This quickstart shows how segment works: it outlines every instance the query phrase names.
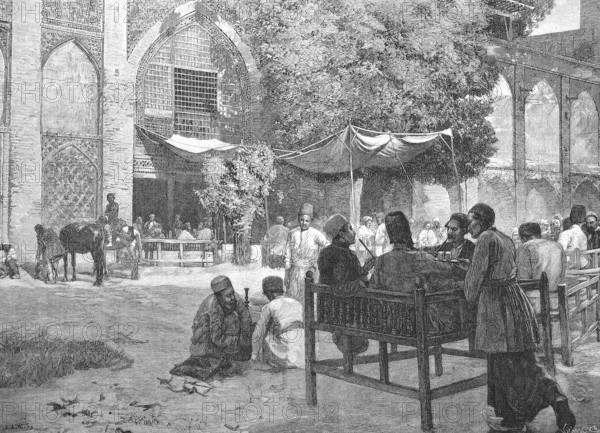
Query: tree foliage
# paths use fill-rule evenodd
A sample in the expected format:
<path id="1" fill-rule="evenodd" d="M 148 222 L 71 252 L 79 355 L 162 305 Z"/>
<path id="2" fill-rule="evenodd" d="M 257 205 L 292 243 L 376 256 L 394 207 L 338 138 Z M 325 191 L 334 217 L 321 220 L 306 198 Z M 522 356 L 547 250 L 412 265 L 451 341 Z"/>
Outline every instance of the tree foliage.
<path id="1" fill-rule="evenodd" d="M 486 52 L 487 35 L 484 31 L 487 25 L 483 8 L 472 8 L 473 0 L 412 0 L 406 3 L 389 0 L 367 3 L 361 0 L 284 0 L 266 8 L 262 0 L 242 0 L 247 9 L 259 11 L 248 16 L 243 25 L 245 36 L 250 42 L 262 76 L 261 86 L 265 89 L 263 103 L 272 121 L 272 140 L 280 147 L 296 149 L 312 143 L 345 127 L 349 122 L 368 129 L 384 131 L 428 132 L 452 128 L 459 172 L 462 178 L 476 177 L 494 153 L 495 133 L 486 118 L 492 111 L 492 101 L 483 96 L 490 94 L 498 77 L 498 68 Z M 449 147 L 442 144 L 434 147 L 405 167 L 407 174 L 422 181 L 446 184 L 455 182 Z M 404 170 L 396 169 L 389 172 L 404 178 Z"/>
<path id="2" fill-rule="evenodd" d="M 265 143 L 260 143 L 256 146 L 244 148 L 232 159 L 213 158 L 208 168 L 209 172 L 205 177 L 208 184 L 206 188 L 195 191 L 202 206 L 211 211 L 222 215 L 231 226 L 234 233 L 234 261 L 238 264 L 245 264 L 249 256 L 245 250 L 249 238 L 253 220 L 256 215 L 264 216 L 264 202 L 269 193 L 271 182 L 275 179 L 274 156 L 272 151 Z"/>

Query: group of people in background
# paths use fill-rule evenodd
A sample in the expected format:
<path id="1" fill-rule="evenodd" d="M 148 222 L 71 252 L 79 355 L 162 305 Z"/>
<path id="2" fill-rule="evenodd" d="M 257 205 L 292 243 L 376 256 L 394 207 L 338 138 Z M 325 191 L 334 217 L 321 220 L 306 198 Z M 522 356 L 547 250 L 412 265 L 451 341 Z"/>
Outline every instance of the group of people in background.
<path id="1" fill-rule="evenodd" d="M 400 211 L 375 215 L 375 223 L 371 216 L 364 216 L 356 232 L 345 217 L 339 214 L 330 216 L 320 231 L 312 226 L 313 206 L 303 203 L 298 213 L 299 227 L 286 231 L 281 218 L 265 237 L 265 241 L 278 241 L 278 249 L 273 251 L 283 255 L 285 296 L 304 304 L 306 271 L 312 271 L 316 282 L 336 287 L 343 285 L 345 293 L 352 284 L 362 291 L 368 286 L 407 293 L 414 292 L 419 276 L 427 282 L 426 289 L 431 292 L 462 288 L 476 318 L 475 348 L 488 355 L 488 403 L 494 410 L 496 417 L 492 429 L 500 431 L 517 431 L 533 420 L 542 409 L 549 406 L 554 409 L 557 425 L 561 431 L 571 432 L 575 425 L 575 417 L 569 407 L 568 399 L 555 380 L 538 361 L 536 353 L 540 340 L 536 314 L 540 310 L 539 295 L 525 294 L 518 284 L 519 279 L 539 279 L 544 271 L 548 275 L 550 291 L 555 292 L 569 267 L 584 268 L 589 265 L 583 256 L 580 263 L 573 263 L 568 253 L 593 247 L 598 238 L 597 215 L 579 204 L 572 207 L 566 226 L 561 219 L 561 231 L 558 223 L 528 222 L 518 227 L 516 234 L 508 235 L 495 228 L 495 212 L 490 206 L 478 202 L 467 214 L 453 213 L 443 227 L 436 221 L 424 223 L 416 237 L 412 229 L 417 226 Z M 441 308 L 427 317 L 432 328 L 440 330 L 457 323 L 460 312 L 449 308 Z M 333 341 L 341 352 L 351 351 L 354 356 L 367 350 L 369 343 L 364 337 L 347 338 L 334 334 Z"/>

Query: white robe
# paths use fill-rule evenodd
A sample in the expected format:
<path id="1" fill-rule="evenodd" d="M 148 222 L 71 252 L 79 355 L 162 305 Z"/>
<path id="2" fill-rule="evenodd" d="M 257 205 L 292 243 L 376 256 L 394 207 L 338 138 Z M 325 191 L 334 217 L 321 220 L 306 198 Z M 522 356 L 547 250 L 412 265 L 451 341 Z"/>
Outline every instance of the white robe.
<path id="1" fill-rule="evenodd" d="M 310 270 L 314 275 L 314 280 L 318 282 L 318 272 L 317 261 L 320 249 L 328 245 L 327 237 L 321 232 L 311 227 L 302 232 L 299 227 L 289 232 L 285 250 L 285 269 L 289 271 L 289 286 L 288 284 L 286 295 L 304 304 L 304 296 L 306 272 Z"/>
<path id="2" fill-rule="evenodd" d="M 273 300 L 262 308 L 261 315 L 256 325 L 252 338 L 253 354 L 258 360 L 274 367 L 299 368 L 305 368 L 305 353 L 303 319 L 303 306 L 294 299 L 281 296 Z"/>

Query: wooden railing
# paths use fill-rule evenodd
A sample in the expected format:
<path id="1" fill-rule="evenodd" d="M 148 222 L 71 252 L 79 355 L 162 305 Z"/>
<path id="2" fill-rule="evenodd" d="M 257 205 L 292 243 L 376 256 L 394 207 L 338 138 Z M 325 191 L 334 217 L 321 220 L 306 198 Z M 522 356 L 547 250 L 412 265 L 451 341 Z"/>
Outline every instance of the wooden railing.
<path id="1" fill-rule="evenodd" d="M 576 248 L 573 252 L 567 252 L 566 254 L 571 264 L 568 273 L 581 270 L 581 257 L 588 259 L 588 264 L 584 270 L 591 270 L 596 269 L 600 267 L 600 249 L 582 251 Z M 592 271 L 587 273 L 593 273 Z"/>
<path id="2" fill-rule="evenodd" d="M 596 271 L 596 275 L 583 275 L 575 286 L 568 288 L 566 284 L 559 284 L 558 289 L 559 311 L 561 334 L 562 360 L 565 365 L 573 366 L 573 350 L 586 341 L 596 331 L 596 340 L 600 343 L 600 308 L 599 285 L 600 276 Z M 581 331 L 579 336 L 572 338 L 572 329 L 577 318 L 581 320 Z"/>
<path id="3" fill-rule="evenodd" d="M 144 257 L 141 261 L 159 266 L 176 263 L 182 266 L 185 264 L 191 264 L 195 263 L 204 266 L 212 266 L 218 262 L 217 255 L 219 244 L 211 240 L 184 240 L 172 239 L 142 238 L 142 248 L 144 252 Z M 178 252 L 177 258 L 164 257 L 166 252 Z M 198 253 L 196 258 L 186 258 L 186 253 Z"/>
<path id="4" fill-rule="evenodd" d="M 573 351 L 596 332 L 596 340 L 600 342 L 600 249 L 581 251 L 577 249 L 567 254 L 573 264 L 566 274 L 567 284 L 558 285 L 558 294 L 559 314 L 561 333 L 561 344 L 562 360 L 564 364 L 569 366 L 573 365 Z M 577 337 L 573 338 L 572 331 L 579 321 L 582 329 Z M 587 258 L 588 264 L 585 269 L 581 269 L 580 262 L 581 257 Z"/>

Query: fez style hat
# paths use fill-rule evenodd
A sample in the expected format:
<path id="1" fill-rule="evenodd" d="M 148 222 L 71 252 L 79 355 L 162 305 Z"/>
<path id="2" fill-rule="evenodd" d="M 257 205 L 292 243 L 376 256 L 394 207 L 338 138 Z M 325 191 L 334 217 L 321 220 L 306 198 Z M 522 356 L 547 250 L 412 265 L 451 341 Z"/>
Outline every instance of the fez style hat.
<path id="1" fill-rule="evenodd" d="M 582 205 L 573 205 L 570 214 L 570 219 L 573 224 L 579 224 L 584 222 L 586 217 L 586 207 Z"/>
<path id="2" fill-rule="evenodd" d="M 304 215 L 308 215 L 312 220 L 313 216 L 313 207 L 311 204 L 307 203 L 303 203 L 300 208 L 298 212 L 298 213 L 299 216 Z"/>
<path id="3" fill-rule="evenodd" d="M 324 226 L 323 231 L 333 239 L 337 236 L 344 226 L 344 225 L 348 223 L 347 219 L 343 216 L 339 214 L 335 214 L 328 219 Z"/>
<path id="4" fill-rule="evenodd" d="M 229 278 L 226 276 L 221 275 L 214 278 L 211 282 L 211 289 L 213 293 L 217 293 L 222 291 L 228 288 L 233 288 L 233 286 Z"/>
<path id="5" fill-rule="evenodd" d="M 283 293 L 284 291 L 282 278 L 277 276 L 269 276 L 264 278 L 262 282 L 262 289 L 264 294 L 271 293 Z"/>

